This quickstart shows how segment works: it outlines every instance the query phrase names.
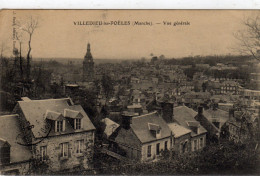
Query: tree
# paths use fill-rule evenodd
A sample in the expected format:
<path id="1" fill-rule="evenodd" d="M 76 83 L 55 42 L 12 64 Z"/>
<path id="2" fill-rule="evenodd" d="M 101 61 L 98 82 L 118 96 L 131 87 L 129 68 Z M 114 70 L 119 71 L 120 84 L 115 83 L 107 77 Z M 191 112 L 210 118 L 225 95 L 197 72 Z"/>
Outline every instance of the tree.
<path id="1" fill-rule="evenodd" d="M 103 75 L 101 80 L 102 88 L 106 99 L 106 103 L 111 96 L 112 96 L 114 91 L 113 84 L 111 77 L 107 75 Z"/>
<path id="2" fill-rule="evenodd" d="M 240 52 L 241 54 L 245 54 L 252 55 L 256 60 L 260 61 L 260 15 L 258 11 L 256 15 L 255 16 L 249 17 L 242 22 L 245 27 L 245 29 L 244 30 L 240 30 L 235 33 L 234 36 L 238 41 L 239 47 L 237 48 Z"/>
<path id="3" fill-rule="evenodd" d="M 33 18 L 31 15 L 26 23 L 25 21 L 25 24 L 20 24 L 20 22 L 17 22 L 17 24 L 20 28 L 20 29 L 26 33 L 27 33 L 28 37 L 28 49 L 26 58 L 27 62 L 27 65 L 26 74 L 28 80 L 30 77 L 30 66 L 31 68 L 30 61 L 30 57 L 32 56 L 30 56 L 32 48 L 31 44 L 32 40 L 32 37 L 36 28 L 38 28 L 39 24 L 38 25 L 38 20 L 37 18 Z"/>
<path id="4" fill-rule="evenodd" d="M 20 75 L 22 80 L 23 78 L 23 65 L 22 50 L 22 40 L 23 32 L 21 31 L 17 32 L 16 33 L 16 39 L 18 40 L 19 44 L 19 51 L 20 49 L 19 54 L 20 54 L 19 57 L 19 61 Z"/>

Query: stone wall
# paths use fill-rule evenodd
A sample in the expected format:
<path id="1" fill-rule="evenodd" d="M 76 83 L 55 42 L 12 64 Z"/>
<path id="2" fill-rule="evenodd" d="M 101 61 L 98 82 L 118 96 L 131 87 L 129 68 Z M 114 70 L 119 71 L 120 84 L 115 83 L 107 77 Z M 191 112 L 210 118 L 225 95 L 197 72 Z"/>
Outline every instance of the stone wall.
<path id="1" fill-rule="evenodd" d="M 86 169 L 91 168 L 91 163 L 93 158 L 94 148 L 94 132 L 92 131 L 87 131 L 89 132 L 85 132 L 69 134 L 52 137 L 49 137 L 45 139 L 41 142 L 35 146 L 35 157 L 38 158 L 40 157 L 40 147 L 43 146 L 47 146 L 47 154 L 48 158 L 46 162 L 49 166 L 50 171 L 60 171 L 69 169 L 78 168 L 77 167 Z M 63 143 L 69 143 L 69 149 L 68 156 L 66 157 L 62 157 L 61 154 L 61 148 L 60 144 Z M 80 153 L 76 153 L 76 141 L 78 140 L 84 140 L 83 147 L 83 152 L 79 154 Z"/>

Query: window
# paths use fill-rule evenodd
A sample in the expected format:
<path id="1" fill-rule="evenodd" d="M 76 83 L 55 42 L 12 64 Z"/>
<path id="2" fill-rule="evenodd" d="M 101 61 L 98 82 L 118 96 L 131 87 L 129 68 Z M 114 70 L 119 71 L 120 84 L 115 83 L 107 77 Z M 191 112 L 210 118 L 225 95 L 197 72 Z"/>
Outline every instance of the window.
<path id="1" fill-rule="evenodd" d="M 156 148 L 156 155 L 159 155 L 160 151 L 160 143 L 157 143 Z"/>
<path id="2" fill-rule="evenodd" d="M 148 145 L 147 152 L 147 157 L 151 157 L 151 145 Z"/>
<path id="3" fill-rule="evenodd" d="M 200 138 L 200 147 L 201 149 L 204 145 L 203 144 L 203 138 Z"/>
<path id="4" fill-rule="evenodd" d="M 83 146 L 84 140 L 77 140 L 76 143 L 76 153 L 82 153 L 83 149 Z"/>
<path id="5" fill-rule="evenodd" d="M 64 131 L 65 121 L 55 121 L 55 132 L 59 132 Z"/>
<path id="6" fill-rule="evenodd" d="M 61 145 L 61 156 L 63 157 L 67 157 L 68 155 L 69 146 L 68 148 L 69 143 L 63 143 L 59 144 Z"/>
<path id="7" fill-rule="evenodd" d="M 40 159 L 41 161 L 45 161 L 47 158 L 47 146 L 41 146 L 40 149 L 40 157 L 41 155 Z"/>
<path id="8" fill-rule="evenodd" d="M 165 141 L 165 150 L 167 150 L 168 149 L 167 144 L 168 146 L 168 141 Z"/>
<path id="9" fill-rule="evenodd" d="M 81 129 L 81 119 L 75 119 L 74 122 L 74 129 Z"/>
<path id="10" fill-rule="evenodd" d="M 197 149 L 197 140 L 194 140 L 194 151 L 198 150 Z"/>
<path id="11" fill-rule="evenodd" d="M 183 144 L 182 142 L 182 153 L 185 153 L 187 150 L 187 142 L 186 140 Z"/>

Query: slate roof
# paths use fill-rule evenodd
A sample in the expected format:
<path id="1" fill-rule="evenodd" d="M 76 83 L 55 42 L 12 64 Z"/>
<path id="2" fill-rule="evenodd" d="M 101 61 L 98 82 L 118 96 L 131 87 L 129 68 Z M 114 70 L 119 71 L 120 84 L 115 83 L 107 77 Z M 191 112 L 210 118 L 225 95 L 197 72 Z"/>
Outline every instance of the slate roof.
<path id="1" fill-rule="evenodd" d="M 205 117 L 211 121 L 213 120 L 211 119 L 217 119 L 220 121 L 218 122 L 225 123 L 229 118 L 229 112 L 219 109 L 216 110 L 210 109 L 206 110 L 203 113 Z"/>
<path id="2" fill-rule="evenodd" d="M 78 111 L 73 110 L 69 109 L 64 109 L 64 116 L 67 117 L 75 119 L 79 119 L 83 118 L 83 115 Z"/>
<path id="3" fill-rule="evenodd" d="M 174 137 L 177 138 L 189 133 L 191 133 L 191 130 L 184 127 L 176 123 L 168 123 L 169 128 L 170 128 L 173 133 Z"/>
<path id="4" fill-rule="evenodd" d="M 47 110 L 45 114 L 46 114 L 45 117 L 47 119 L 57 121 L 61 121 L 65 119 L 62 115 L 61 113 L 56 112 Z"/>
<path id="5" fill-rule="evenodd" d="M 179 106 L 174 108 L 174 120 L 178 122 L 177 123 L 186 128 L 191 130 L 187 123 L 189 121 L 196 121 L 194 117 L 197 115 L 197 112 L 192 109 L 185 106 Z M 200 125 L 199 127 L 199 134 L 194 133 L 192 130 L 191 135 L 194 136 L 204 133 L 208 132 L 207 131 L 204 127 Z"/>
<path id="6" fill-rule="evenodd" d="M 45 130 L 44 130 L 47 124 L 45 117 L 47 111 L 53 111 L 57 113 L 61 113 L 64 116 L 65 109 L 68 109 L 80 112 L 83 116 L 82 120 L 83 128 L 80 130 L 76 130 L 79 132 L 83 131 L 94 130 L 95 128 L 88 116 L 80 105 L 74 105 L 72 104 L 70 99 L 68 98 L 65 98 L 61 99 L 50 99 L 40 100 L 22 101 L 18 101 L 18 104 L 27 121 L 29 121 L 31 125 L 34 125 L 34 128 L 32 128 L 32 132 L 35 137 L 41 137 L 45 136 L 49 132 Z M 69 124 L 65 125 L 68 126 Z"/>
<path id="7" fill-rule="evenodd" d="M 0 139 L 1 139 L 8 142 L 10 145 L 11 146 L 10 151 L 10 162 L 12 163 L 24 161 L 31 159 L 32 155 L 32 154 L 28 146 L 24 146 L 17 143 L 17 136 L 20 134 L 22 134 L 22 130 L 19 122 L 18 115 L 3 115 L 5 116 L 0 116 Z"/>
<path id="8" fill-rule="evenodd" d="M 144 143 L 150 142 L 155 140 L 159 140 L 171 136 L 171 130 L 168 126 L 166 122 L 162 119 L 156 111 L 155 112 L 149 113 L 144 115 L 138 116 L 132 118 L 132 124 L 130 125 L 133 131 L 141 142 Z M 161 130 L 161 134 L 159 138 L 157 138 L 153 135 L 149 129 L 148 123 L 153 124 L 160 126 Z"/>
<path id="9" fill-rule="evenodd" d="M 119 124 L 115 122 L 108 118 L 106 118 L 101 121 L 104 122 L 106 125 L 105 131 L 104 132 L 107 136 L 108 138 L 120 125 Z"/>

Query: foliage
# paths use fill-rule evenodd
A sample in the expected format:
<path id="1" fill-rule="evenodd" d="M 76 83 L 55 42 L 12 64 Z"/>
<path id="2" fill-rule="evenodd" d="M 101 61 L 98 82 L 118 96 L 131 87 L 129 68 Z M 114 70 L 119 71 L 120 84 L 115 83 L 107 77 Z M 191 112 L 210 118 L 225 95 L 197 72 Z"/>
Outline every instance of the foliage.
<path id="1" fill-rule="evenodd" d="M 39 175 L 43 174 L 47 174 L 51 172 L 49 169 L 50 163 L 50 159 L 49 161 L 48 157 L 46 161 L 43 161 L 38 158 L 35 158 L 31 159 L 31 160 L 29 164 L 29 173 L 27 174 L 35 174 Z"/>
<path id="2" fill-rule="evenodd" d="M 112 78 L 108 75 L 105 74 L 102 76 L 101 83 L 104 94 L 106 98 L 106 102 L 113 94 L 114 90 L 113 86 L 113 82 Z"/>
<path id="3" fill-rule="evenodd" d="M 254 149 L 255 144 L 236 144 L 232 142 L 225 141 L 225 142 L 218 144 L 211 145 L 206 147 L 202 150 L 197 152 L 182 154 L 174 154 L 173 152 L 171 159 L 164 158 L 157 162 L 142 163 L 128 164 L 120 164 L 117 166 L 112 166 L 106 169 L 102 169 L 101 173 L 110 174 L 141 174 L 165 174 L 169 175 L 174 174 L 236 174 L 240 173 L 249 174 L 255 174 L 257 171 L 257 167 L 259 163 L 259 152 Z"/>

